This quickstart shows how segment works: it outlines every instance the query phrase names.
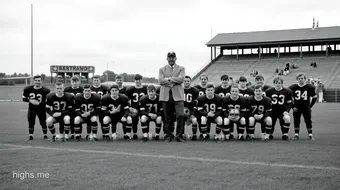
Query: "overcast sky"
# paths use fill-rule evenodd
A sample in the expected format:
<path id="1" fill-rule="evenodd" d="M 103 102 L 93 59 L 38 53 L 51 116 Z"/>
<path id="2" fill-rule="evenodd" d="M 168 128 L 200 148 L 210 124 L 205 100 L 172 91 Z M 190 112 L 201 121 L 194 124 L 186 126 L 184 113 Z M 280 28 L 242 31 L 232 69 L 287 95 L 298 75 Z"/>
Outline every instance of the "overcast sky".
<path id="1" fill-rule="evenodd" d="M 299 28 L 312 27 L 312 20 L 314 16 L 319 22 L 319 26 L 339 26 L 340 1 L 331 0 L 286 0 L 278 1 L 266 0 L 262 1 L 222 0 L 72 0 L 0 0 L 0 72 L 12 73 L 17 72 L 30 73 L 30 4 L 34 4 L 34 74 L 49 73 L 49 66 L 53 64 L 60 65 L 93 65 L 96 69 L 96 73 L 101 74 L 109 62 L 109 70 L 120 73 L 124 72 L 158 77 L 158 68 L 166 64 L 166 52 L 171 51 L 176 51 L 178 59 L 177 63 L 186 67 L 187 74 L 192 75 L 210 60 L 210 49 L 204 45 L 211 39 L 211 27 L 213 36 L 219 33 Z"/>

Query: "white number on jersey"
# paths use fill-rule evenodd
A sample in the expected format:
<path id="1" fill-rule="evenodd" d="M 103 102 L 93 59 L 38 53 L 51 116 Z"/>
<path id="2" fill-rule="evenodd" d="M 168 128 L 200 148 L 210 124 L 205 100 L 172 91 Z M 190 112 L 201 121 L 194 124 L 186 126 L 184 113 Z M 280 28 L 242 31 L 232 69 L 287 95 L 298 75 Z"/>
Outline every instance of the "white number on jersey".
<path id="1" fill-rule="evenodd" d="M 148 108 L 149 113 L 151 111 L 152 111 L 153 106 L 154 108 L 155 113 L 157 113 L 158 108 L 157 104 L 146 104 L 146 105 Z"/>
<path id="2" fill-rule="evenodd" d="M 240 105 L 234 105 L 236 106 L 232 105 L 228 105 L 228 108 L 231 109 L 238 109 L 239 110 L 240 109 Z"/>
<path id="3" fill-rule="evenodd" d="M 307 100 L 308 96 L 307 95 L 307 91 L 304 91 L 301 95 L 301 91 L 300 90 L 296 90 L 295 92 L 296 96 L 295 99 L 298 100 L 302 99 L 303 100 Z"/>
<path id="4" fill-rule="evenodd" d="M 273 94 L 272 97 L 272 104 L 276 104 L 283 105 L 285 101 L 285 96 L 282 94 L 278 96 L 277 94 Z"/>
<path id="5" fill-rule="evenodd" d="M 140 97 L 142 97 L 146 94 L 142 93 L 138 94 L 139 93 L 133 93 L 132 96 L 133 96 L 133 100 L 132 101 L 136 103 L 139 101 Z"/>
<path id="6" fill-rule="evenodd" d="M 191 103 L 192 101 L 192 94 L 188 93 L 189 94 L 185 94 L 185 100 L 187 103 Z"/>
<path id="7" fill-rule="evenodd" d="M 39 103 L 41 103 L 42 99 L 42 95 L 41 94 L 37 94 L 37 95 L 33 93 L 30 93 L 29 96 L 31 100 L 35 99 L 37 97 Z"/>
<path id="8" fill-rule="evenodd" d="M 85 113 L 86 112 L 93 112 L 94 110 L 93 106 L 95 105 L 92 104 L 82 104 L 81 106 Z"/>
<path id="9" fill-rule="evenodd" d="M 216 111 L 216 106 L 217 105 L 213 104 L 208 105 L 210 104 L 204 104 L 204 106 L 207 112 L 211 112 L 209 111 L 214 112 Z"/>
<path id="10" fill-rule="evenodd" d="M 53 110 L 55 111 L 59 111 L 67 109 L 66 108 L 66 102 L 65 101 L 57 102 L 59 101 L 54 101 L 53 104 Z"/>
<path id="11" fill-rule="evenodd" d="M 199 96 L 205 95 L 204 94 L 204 92 L 203 91 L 199 91 Z"/>
<path id="12" fill-rule="evenodd" d="M 264 110 L 264 106 L 262 105 L 259 106 L 255 105 L 250 106 L 254 109 L 253 110 L 252 113 L 256 113 L 256 110 L 258 114 L 263 114 Z"/>

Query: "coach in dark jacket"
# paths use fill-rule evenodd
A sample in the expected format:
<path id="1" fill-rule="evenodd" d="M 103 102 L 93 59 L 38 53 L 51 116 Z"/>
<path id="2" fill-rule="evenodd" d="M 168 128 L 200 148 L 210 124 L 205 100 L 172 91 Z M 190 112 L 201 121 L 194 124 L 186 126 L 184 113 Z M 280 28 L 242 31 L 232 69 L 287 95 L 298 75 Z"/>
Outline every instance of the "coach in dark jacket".
<path id="1" fill-rule="evenodd" d="M 182 136 L 184 132 L 184 89 L 182 85 L 185 75 L 185 68 L 176 64 L 176 60 L 177 60 L 175 52 L 168 52 L 167 57 L 168 65 L 165 66 L 159 69 L 159 73 L 160 93 L 159 98 L 162 103 L 163 108 L 164 112 L 164 132 L 166 135 L 165 142 L 170 142 L 172 139 L 172 131 L 170 126 L 171 119 L 174 115 L 173 110 L 175 110 L 177 121 L 176 137 L 178 142 L 185 142 Z"/>

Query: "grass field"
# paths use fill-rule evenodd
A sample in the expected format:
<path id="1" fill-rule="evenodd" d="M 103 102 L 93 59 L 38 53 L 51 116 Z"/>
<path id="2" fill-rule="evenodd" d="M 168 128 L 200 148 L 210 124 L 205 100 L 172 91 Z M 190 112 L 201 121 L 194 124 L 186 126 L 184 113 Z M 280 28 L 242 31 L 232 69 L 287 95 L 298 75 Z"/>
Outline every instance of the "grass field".
<path id="1" fill-rule="evenodd" d="M 252 142 L 244 142 L 234 141 L 219 143 L 212 141 L 205 143 L 199 141 L 182 144 L 177 142 L 167 144 L 162 141 L 142 143 L 138 140 L 127 142 L 123 140 L 111 142 L 99 141 L 94 143 L 89 141 L 75 142 L 51 142 L 42 140 L 42 134 L 40 126 L 35 127 L 35 141 L 26 141 L 28 130 L 26 118 L 27 104 L 20 102 L 0 102 L 0 189 L 125 189 L 309 189 L 340 189 L 340 127 L 338 118 L 340 114 L 340 104 L 318 104 L 313 108 L 314 131 L 315 141 L 308 140 L 305 125 L 302 124 L 300 140 L 285 142 L 280 140 L 281 136 L 280 130 L 276 130 L 275 139 L 269 142 L 256 141 Z M 37 179 L 39 173 L 45 174 L 44 178 Z M 289 136 L 293 135 L 293 126 Z"/>

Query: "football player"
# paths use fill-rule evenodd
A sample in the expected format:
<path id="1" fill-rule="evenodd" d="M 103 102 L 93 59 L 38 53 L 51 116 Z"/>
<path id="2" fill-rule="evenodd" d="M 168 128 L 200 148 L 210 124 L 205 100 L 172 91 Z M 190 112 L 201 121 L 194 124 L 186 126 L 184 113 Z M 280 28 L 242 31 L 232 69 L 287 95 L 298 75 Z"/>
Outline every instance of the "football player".
<path id="1" fill-rule="evenodd" d="M 115 79 L 115 83 L 118 85 L 119 89 L 119 93 L 122 94 L 126 94 L 126 89 L 127 89 L 124 85 L 123 87 L 124 77 L 121 75 L 116 75 Z"/>
<path id="2" fill-rule="evenodd" d="M 137 133 L 138 129 L 139 115 L 141 115 L 137 112 L 140 110 L 139 107 L 139 102 L 140 98 L 147 94 L 147 90 L 146 86 L 143 86 L 142 83 L 142 79 L 143 79 L 142 75 L 138 74 L 136 74 L 134 78 L 135 80 L 135 86 L 132 86 L 127 89 L 126 94 L 130 100 L 131 104 L 130 105 L 130 115 L 132 119 L 132 125 L 133 135 L 133 139 L 138 139 Z"/>
<path id="3" fill-rule="evenodd" d="M 246 97 L 253 96 L 254 94 L 254 90 L 252 88 L 248 88 L 247 85 L 247 78 L 244 76 L 240 76 L 239 81 L 238 87 L 239 89 L 240 95 Z"/>
<path id="4" fill-rule="evenodd" d="M 87 138 L 85 139 L 89 139 L 97 141 L 97 132 L 98 128 L 97 117 L 100 111 L 100 95 L 92 93 L 91 90 L 91 86 L 89 85 L 84 85 L 83 93 L 81 94 L 76 95 L 75 100 L 75 108 L 76 116 L 74 120 L 76 137 L 75 137 L 77 141 L 80 141 L 81 137 L 82 128 L 82 124 L 85 123 L 87 124 L 87 129 L 91 129 L 87 131 Z M 92 130 L 92 134 L 91 136 L 91 132 Z"/>
<path id="5" fill-rule="evenodd" d="M 206 75 L 201 75 L 200 78 L 200 84 L 199 84 L 195 86 L 193 86 L 199 90 L 199 96 L 201 96 L 205 94 L 208 83 L 208 76 Z"/>
<path id="6" fill-rule="evenodd" d="M 255 129 L 255 124 L 258 122 L 264 125 L 265 127 L 265 133 L 261 133 L 261 138 L 266 141 L 269 139 L 269 135 L 271 132 L 272 120 L 270 116 L 272 111 L 271 99 L 265 96 L 263 96 L 263 88 L 260 84 L 259 85 L 255 86 L 254 94 L 256 95 L 250 97 L 248 100 L 248 106 L 250 110 L 249 113 L 250 114 L 249 121 L 249 130 L 251 139 L 255 139 L 254 133 Z"/>
<path id="7" fill-rule="evenodd" d="M 108 93 L 108 87 L 104 85 L 101 84 L 101 82 L 100 75 L 95 75 L 94 77 L 93 75 L 92 83 L 93 83 L 91 87 L 91 92 L 97 94 L 101 97 Z M 99 117 L 99 121 L 101 124 L 101 129 L 103 133 L 103 115 L 100 110 L 100 112 L 98 112 Z M 87 126 L 87 133 L 90 134 L 91 132 L 91 127 Z M 103 138 L 104 140 L 104 135 Z"/>
<path id="8" fill-rule="evenodd" d="M 105 95 L 102 99 L 101 104 L 101 108 L 103 112 L 104 116 L 103 122 L 103 126 L 104 132 L 103 130 L 104 137 L 108 140 L 110 139 L 109 135 L 110 131 L 109 125 L 111 122 L 112 130 L 112 139 L 115 140 L 117 139 L 117 135 L 116 133 L 117 127 L 115 126 L 119 123 L 118 122 L 122 123 L 123 126 L 126 126 L 126 131 L 124 131 L 124 139 L 129 140 L 130 140 L 131 137 L 132 119 L 129 115 L 129 100 L 127 96 L 123 94 L 119 94 L 119 89 L 118 85 L 112 85 L 110 88 L 110 94 Z"/>
<path id="9" fill-rule="evenodd" d="M 81 81 L 79 77 L 77 76 L 73 76 L 71 79 L 71 86 L 65 87 L 64 92 L 66 92 L 72 94 L 74 97 L 79 94 L 83 93 L 83 87 L 80 86 Z M 72 110 L 70 114 L 71 120 L 70 131 L 71 129 L 71 135 L 70 139 L 74 139 L 74 119 L 76 115 L 75 114 L 74 110 Z M 65 127 L 65 136 L 66 134 L 68 135 L 69 133 L 66 126 Z"/>
<path id="10" fill-rule="evenodd" d="M 283 87 L 283 79 L 280 77 L 275 77 L 273 81 L 274 87 L 269 88 L 266 92 L 266 96 L 270 98 L 272 101 L 272 112 L 271 116 L 272 120 L 272 128 L 271 132 L 269 136 L 269 139 L 273 139 L 273 135 L 277 119 L 279 119 L 280 126 L 281 126 L 282 135 L 282 140 L 288 140 L 288 135 L 290 124 L 290 118 L 289 113 L 292 107 L 292 91 L 288 88 Z"/>
<path id="11" fill-rule="evenodd" d="M 148 139 L 149 129 L 149 125 L 152 121 L 156 124 L 154 140 L 159 140 L 159 134 L 161 130 L 162 122 L 162 112 L 163 112 L 162 108 L 162 104 L 159 100 L 159 98 L 156 93 L 156 89 L 154 85 L 149 85 L 147 88 L 147 92 L 148 94 L 144 96 L 140 99 L 140 108 L 141 114 L 140 112 L 141 118 L 141 125 L 143 136 L 143 142 L 146 142 Z"/>
<path id="12" fill-rule="evenodd" d="M 44 139 L 48 139 L 47 136 L 46 114 L 46 109 L 45 111 L 46 103 L 46 95 L 50 93 L 49 89 L 42 86 L 42 77 L 39 75 L 33 77 L 34 81 L 34 85 L 31 85 L 24 88 L 23 93 L 22 100 L 25 102 L 29 102 L 27 117 L 28 120 L 29 136 L 28 140 L 33 140 L 33 136 L 36 117 L 37 115 L 44 135 Z"/>
<path id="13" fill-rule="evenodd" d="M 255 78 L 255 84 L 254 88 L 259 85 L 262 87 L 263 94 L 265 95 L 265 91 L 271 87 L 272 86 L 266 85 L 264 83 L 264 77 L 261 75 L 257 75 Z"/>
<path id="14" fill-rule="evenodd" d="M 192 140 L 197 140 L 197 135 L 196 137 L 197 131 L 197 119 L 195 115 L 197 110 L 196 103 L 197 105 L 197 100 L 199 92 L 200 91 L 196 88 L 189 85 L 191 85 L 191 77 L 189 76 L 185 76 L 184 81 L 184 93 L 185 97 L 184 104 L 184 111 L 186 124 L 184 125 L 189 126 L 191 123 L 192 125 L 192 131 L 193 137 L 192 135 Z"/>
<path id="15" fill-rule="evenodd" d="M 203 140 L 206 142 L 209 138 L 208 132 L 209 134 L 210 132 L 210 125 L 211 123 L 215 123 L 217 124 L 216 129 L 215 139 L 219 138 L 218 134 L 221 133 L 223 122 L 223 120 L 221 116 L 222 110 L 222 97 L 216 94 L 214 94 L 214 87 L 212 84 L 208 84 L 206 90 L 206 95 L 203 95 L 197 98 L 197 105 L 198 117 L 197 119 L 203 135 Z"/>
<path id="16" fill-rule="evenodd" d="M 299 73 L 296 78 L 298 82 L 294 84 L 289 87 L 290 88 L 292 92 L 294 97 L 293 102 L 293 115 L 294 121 L 295 135 L 293 139 L 297 140 L 298 138 L 299 140 L 300 121 L 301 115 L 303 115 L 306 125 L 307 131 L 309 135 L 309 140 L 314 140 L 314 138 L 312 132 L 312 128 L 311 109 L 314 105 L 316 103 L 317 97 L 314 85 L 310 84 L 306 84 L 306 75 L 302 73 Z"/>
<path id="17" fill-rule="evenodd" d="M 222 97 L 229 96 L 230 94 L 230 89 L 231 87 L 229 85 L 229 79 L 228 75 L 222 75 L 220 79 L 221 79 L 221 85 L 216 87 L 215 90 L 215 94 L 217 94 Z"/>
<path id="18" fill-rule="evenodd" d="M 237 85 L 233 85 L 231 88 L 231 95 L 223 98 L 223 104 L 222 108 L 224 113 L 224 120 L 223 135 L 224 135 L 222 139 L 229 140 L 229 136 L 231 128 L 234 128 L 234 124 L 238 125 L 237 126 L 238 137 L 237 139 L 241 140 L 245 140 L 243 135 L 245 128 L 246 124 L 246 120 L 245 116 L 247 111 L 247 98 L 244 97 L 239 95 L 239 89 Z"/>
<path id="19" fill-rule="evenodd" d="M 59 123 L 59 131 L 60 135 L 57 135 L 57 139 L 61 139 L 66 140 L 69 138 L 67 132 L 64 137 L 64 127 L 65 125 L 65 130 L 69 131 L 70 127 L 70 113 L 74 104 L 73 95 L 72 95 L 68 93 L 64 93 L 64 84 L 58 81 L 55 85 L 55 93 L 50 93 L 47 95 L 46 106 L 46 112 L 50 115 L 47 119 L 46 121 L 47 125 L 51 132 L 53 136 L 51 141 L 55 141 L 56 137 L 54 134 L 55 130 L 54 125 L 55 123 Z"/>

